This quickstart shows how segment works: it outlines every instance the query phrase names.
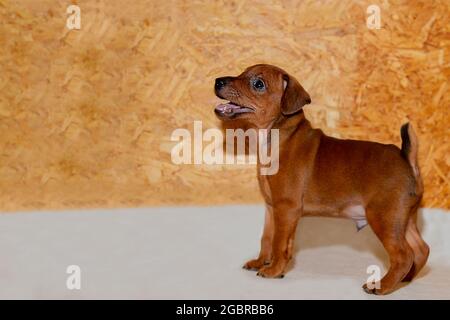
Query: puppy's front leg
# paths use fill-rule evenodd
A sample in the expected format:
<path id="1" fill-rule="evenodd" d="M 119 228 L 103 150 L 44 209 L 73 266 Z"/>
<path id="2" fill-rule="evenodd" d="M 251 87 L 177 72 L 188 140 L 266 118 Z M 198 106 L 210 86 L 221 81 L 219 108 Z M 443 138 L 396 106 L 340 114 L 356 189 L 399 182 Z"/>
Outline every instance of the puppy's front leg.
<path id="1" fill-rule="evenodd" d="M 272 261 L 270 265 L 261 268 L 258 273 L 259 276 L 271 278 L 282 278 L 286 267 L 291 257 L 293 243 L 295 236 L 295 232 L 299 218 L 300 218 L 302 210 L 298 208 L 290 203 L 283 203 L 275 207 L 273 212 L 274 230 L 272 245 Z"/>
<path id="2" fill-rule="evenodd" d="M 249 261 L 242 267 L 249 270 L 258 270 L 264 266 L 265 264 L 269 264 L 271 259 L 272 244 L 273 236 L 273 211 L 272 207 L 268 206 L 267 205 L 265 215 L 265 220 L 263 234 L 261 238 L 261 247 L 260 252 L 258 258 Z"/>

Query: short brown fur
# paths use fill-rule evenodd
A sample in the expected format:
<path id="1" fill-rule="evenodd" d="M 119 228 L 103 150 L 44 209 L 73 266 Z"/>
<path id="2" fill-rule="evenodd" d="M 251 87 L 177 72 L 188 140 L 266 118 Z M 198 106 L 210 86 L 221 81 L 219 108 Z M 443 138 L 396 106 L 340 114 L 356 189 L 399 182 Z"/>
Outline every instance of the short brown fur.
<path id="1" fill-rule="evenodd" d="M 395 146 L 366 141 L 336 139 L 325 135 L 320 129 L 313 129 L 303 113 L 302 107 L 311 102 L 310 96 L 297 80 L 278 67 L 261 64 L 247 68 L 240 76 L 216 79 L 216 95 L 237 105 L 244 107 L 249 111 L 230 116 L 216 111 L 219 118 L 225 121 L 239 120 L 244 126 L 262 129 L 279 129 L 279 172 L 273 175 L 261 175 L 258 169 L 258 180 L 266 205 L 265 223 L 259 257 L 247 262 L 244 268 L 258 271 L 259 276 L 270 278 L 283 277 L 287 265 L 292 255 L 295 232 L 299 218 L 303 216 L 324 216 L 362 219 L 367 222 L 385 247 L 390 259 L 390 268 L 381 281 L 380 289 L 370 289 L 364 284 L 364 290 L 369 293 L 387 294 L 395 290 L 399 282 L 412 280 L 426 263 L 429 253 L 429 248 L 422 238 L 416 226 L 417 209 L 421 200 L 423 189 L 417 161 L 417 139 L 411 126 L 407 124 L 402 128 L 403 150 Z M 257 89 L 254 82 L 259 79 L 263 81 L 263 89 Z"/>

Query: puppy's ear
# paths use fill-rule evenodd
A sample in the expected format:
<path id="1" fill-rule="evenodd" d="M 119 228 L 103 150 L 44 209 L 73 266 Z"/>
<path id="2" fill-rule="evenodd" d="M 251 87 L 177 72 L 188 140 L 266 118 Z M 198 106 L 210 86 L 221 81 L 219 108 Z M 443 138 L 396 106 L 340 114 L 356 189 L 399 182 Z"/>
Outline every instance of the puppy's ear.
<path id="1" fill-rule="evenodd" d="M 297 112 L 306 104 L 312 103 L 309 95 L 296 79 L 287 74 L 283 74 L 283 78 L 284 92 L 281 101 L 281 113 L 284 115 L 291 115 Z"/>

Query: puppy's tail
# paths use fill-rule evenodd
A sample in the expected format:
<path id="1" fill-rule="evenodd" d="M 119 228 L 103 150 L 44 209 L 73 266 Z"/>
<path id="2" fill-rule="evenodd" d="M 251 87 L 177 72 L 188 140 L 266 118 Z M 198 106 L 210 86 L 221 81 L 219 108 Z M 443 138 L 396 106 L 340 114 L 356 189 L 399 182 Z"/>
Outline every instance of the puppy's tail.
<path id="1" fill-rule="evenodd" d="M 404 158 L 408 161 L 413 171 L 414 176 L 416 183 L 416 188 L 415 192 L 417 196 L 422 196 L 423 192 L 423 182 L 421 177 L 419 168 L 418 163 L 418 140 L 416 135 L 412 127 L 408 122 L 401 127 L 401 134 L 402 142 L 401 153 Z"/>

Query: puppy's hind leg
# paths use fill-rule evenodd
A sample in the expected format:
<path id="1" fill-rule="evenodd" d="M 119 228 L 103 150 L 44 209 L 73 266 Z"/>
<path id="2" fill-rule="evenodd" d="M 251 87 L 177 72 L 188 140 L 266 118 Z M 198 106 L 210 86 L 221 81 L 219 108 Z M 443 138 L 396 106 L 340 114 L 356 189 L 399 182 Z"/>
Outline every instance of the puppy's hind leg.
<path id="1" fill-rule="evenodd" d="M 366 283 L 363 288 L 367 293 L 383 295 L 388 294 L 395 290 L 397 285 L 402 281 L 411 269 L 414 261 L 414 254 L 406 239 L 406 226 L 409 212 L 400 207 L 390 208 L 390 209 L 379 207 L 375 212 L 373 208 L 367 208 L 367 215 L 368 221 L 374 232 L 381 241 L 389 256 L 390 264 L 389 270 L 381 280 L 379 289 L 369 289 Z M 380 215 L 380 209 L 386 211 Z M 401 210 L 406 211 L 401 213 Z"/>
<path id="2" fill-rule="evenodd" d="M 430 250 L 428 246 L 421 236 L 416 224 L 417 214 L 417 208 L 413 209 L 414 212 L 409 219 L 406 231 L 406 239 L 408 243 L 412 249 L 414 253 L 414 263 L 411 269 L 403 281 L 411 281 L 420 271 L 426 263 L 429 255 Z"/>

